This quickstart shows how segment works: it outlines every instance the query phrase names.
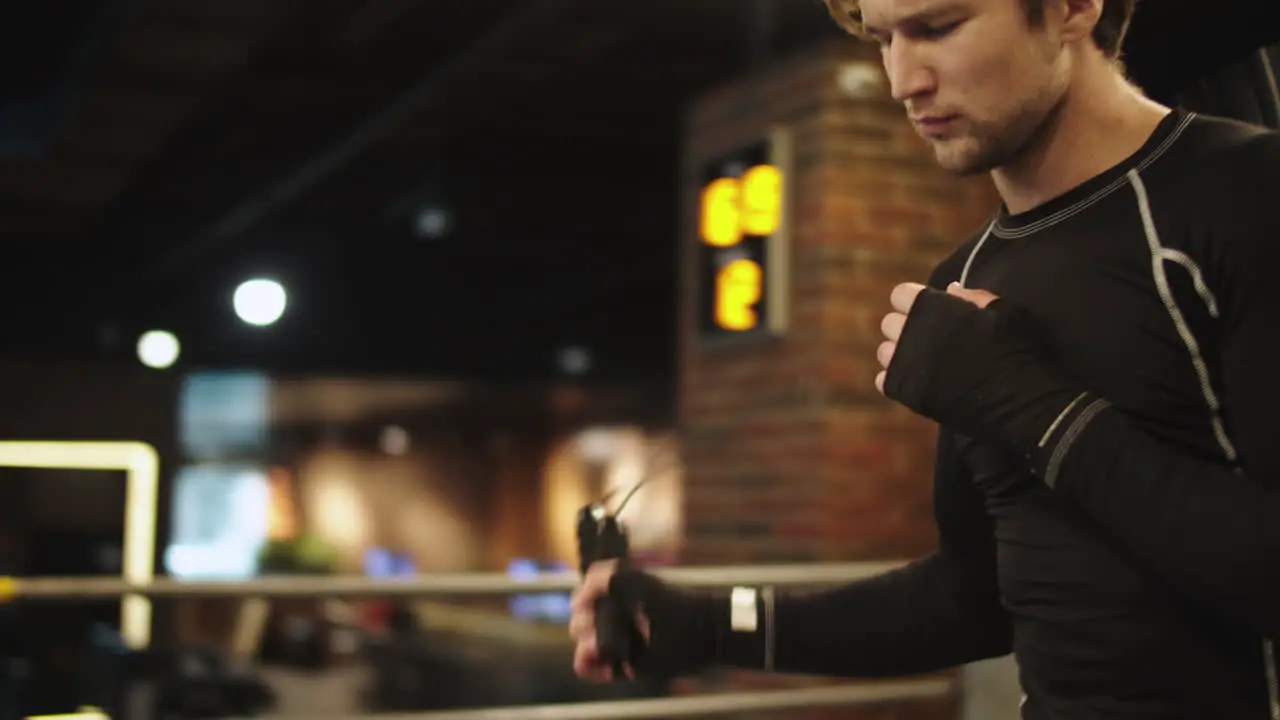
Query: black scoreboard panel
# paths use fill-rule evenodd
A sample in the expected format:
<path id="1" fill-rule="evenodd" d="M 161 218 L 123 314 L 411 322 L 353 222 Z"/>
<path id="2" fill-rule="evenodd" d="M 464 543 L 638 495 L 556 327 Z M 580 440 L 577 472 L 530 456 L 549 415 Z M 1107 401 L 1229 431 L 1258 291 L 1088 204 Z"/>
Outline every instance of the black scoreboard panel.
<path id="1" fill-rule="evenodd" d="M 786 330 L 787 231 L 787 188 L 789 184 L 789 145 L 786 135 L 780 131 L 704 163 L 699 170 L 696 203 L 697 211 L 695 232 L 698 292 L 698 329 L 700 339 L 706 342 L 777 336 Z"/>

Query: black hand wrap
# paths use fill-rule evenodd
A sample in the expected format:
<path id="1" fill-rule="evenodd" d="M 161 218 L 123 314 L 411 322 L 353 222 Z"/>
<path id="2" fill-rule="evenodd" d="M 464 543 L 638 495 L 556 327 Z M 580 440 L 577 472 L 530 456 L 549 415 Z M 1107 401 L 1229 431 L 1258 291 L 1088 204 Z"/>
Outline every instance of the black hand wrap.
<path id="1" fill-rule="evenodd" d="M 1003 441 L 1020 454 L 1029 454 L 1062 412 L 1079 394 L 1050 361 L 1038 322 L 1032 315 L 1007 300 L 996 300 L 984 309 L 953 295 L 927 288 L 916 297 L 884 382 L 885 395 L 955 431 L 979 439 Z"/>
<path id="2" fill-rule="evenodd" d="M 650 574 L 632 569 L 616 572 L 610 582 L 610 595 L 628 613 L 643 612 L 649 623 L 650 637 L 647 643 L 637 636 L 631 644 L 631 655 L 628 660 L 638 676 L 650 678 L 672 678 L 697 672 L 719 661 L 721 628 L 728 628 L 728 599 L 709 593 L 694 593 L 671 585 Z"/>

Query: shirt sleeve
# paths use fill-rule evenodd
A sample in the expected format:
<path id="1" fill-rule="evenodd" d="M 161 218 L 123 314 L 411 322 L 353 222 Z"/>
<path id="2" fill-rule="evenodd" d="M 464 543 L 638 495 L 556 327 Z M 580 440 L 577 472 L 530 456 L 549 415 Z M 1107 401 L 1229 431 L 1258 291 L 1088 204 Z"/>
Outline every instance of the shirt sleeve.
<path id="1" fill-rule="evenodd" d="M 1010 653 L 1012 645 L 1011 622 L 998 597 L 994 532 L 977 487 L 967 473 L 954 437 L 943 429 L 938 442 L 934 500 L 939 533 L 939 548 L 935 553 L 886 574 L 822 591 L 778 595 L 772 609 L 765 607 L 764 633 L 752 633 L 748 642 L 738 644 L 735 653 L 723 659 L 732 666 L 807 674 L 866 677 L 889 677 L 931 672 Z"/>
<path id="2" fill-rule="evenodd" d="M 1200 257 L 1220 308 L 1214 339 L 1204 347 L 1207 358 L 1218 366 L 1213 389 L 1221 412 L 1220 436 L 1227 446 L 1222 463 L 1211 462 L 1153 438 L 1135 422 L 1101 398 L 1086 396 L 1051 435 L 1042 454 L 1032 460 L 1039 474 L 1117 537 L 1146 565 L 1172 583 L 1188 599 L 1227 621 L 1267 637 L 1280 637 L 1280 289 L 1273 278 L 1280 265 L 1280 216 L 1274 211 L 1280 194 L 1280 134 L 1260 136 L 1248 143 L 1234 178 L 1220 178 L 1224 193 L 1191 201 L 1219 203 L 1213 243 Z"/>

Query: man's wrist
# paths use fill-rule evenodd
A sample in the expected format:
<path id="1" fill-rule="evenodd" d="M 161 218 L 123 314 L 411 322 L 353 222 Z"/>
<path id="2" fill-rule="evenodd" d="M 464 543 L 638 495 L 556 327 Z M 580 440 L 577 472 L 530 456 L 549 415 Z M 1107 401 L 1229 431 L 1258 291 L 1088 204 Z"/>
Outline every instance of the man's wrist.
<path id="1" fill-rule="evenodd" d="M 1112 406 L 1109 402 L 1088 392 L 1080 392 L 1053 417 L 1038 440 L 1031 445 L 1028 454 L 1032 472 L 1051 488 L 1057 486 L 1060 472 L 1069 453 L 1081 435 L 1098 416 Z"/>
<path id="2" fill-rule="evenodd" d="M 726 594 L 718 595 L 714 598 L 714 609 L 716 633 L 716 648 L 714 664 L 725 665 L 737 668 L 770 671 L 774 670 L 775 611 L 776 601 L 773 587 L 755 588 L 739 587 Z"/>

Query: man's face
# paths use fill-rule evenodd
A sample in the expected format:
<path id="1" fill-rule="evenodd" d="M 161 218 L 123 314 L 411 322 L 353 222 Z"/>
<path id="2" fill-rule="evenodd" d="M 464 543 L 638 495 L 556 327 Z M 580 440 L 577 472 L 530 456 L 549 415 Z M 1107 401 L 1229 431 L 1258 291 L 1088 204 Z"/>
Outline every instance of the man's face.
<path id="1" fill-rule="evenodd" d="M 1052 16 L 1039 27 L 1029 25 L 1021 0 L 861 0 L 864 21 L 873 38 L 879 41 L 894 98 L 903 103 L 916 129 L 931 146 L 941 167 L 961 175 L 987 172 L 1011 161 L 1046 123 L 1066 91 L 1066 74 Z"/>

